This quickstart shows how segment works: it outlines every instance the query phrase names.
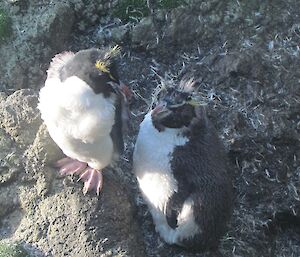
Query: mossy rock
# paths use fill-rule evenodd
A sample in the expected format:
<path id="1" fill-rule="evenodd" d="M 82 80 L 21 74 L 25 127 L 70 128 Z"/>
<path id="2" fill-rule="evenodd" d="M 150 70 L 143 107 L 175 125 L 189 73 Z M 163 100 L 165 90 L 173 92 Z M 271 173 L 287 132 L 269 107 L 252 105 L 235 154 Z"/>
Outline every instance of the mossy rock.
<path id="1" fill-rule="evenodd" d="M 147 6 L 146 0 L 121 0 L 117 5 L 114 11 L 114 15 L 124 21 L 131 21 L 138 20 L 149 15 L 149 10 Z"/>
<path id="2" fill-rule="evenodd" d="M 121 0 L 117 5 L 113 13 L 117 17 L 124 21 L 138 21 L 147 16 L 151 13 L 147 5 L 147 0 Z M 186 4 L 187 3 L 183 0 L 159 0 L 154 7 L 160 9 L 172 9 L 178 7 L 178 6 Z"/>
<path id="3" fill-rule="evenodd" d="M 188 3 L 184 0 L 160 0 L 159 3 L 159 7 L 163 9 L 172 9 L 182 5 L 186 5 Z"/>
<path id="4" fill-rule="evenodd" d="M 11 32 L 11 20 L 9 16 L 5 10 L 1 9 L 0 10 L 0 43 L 4 41 L 4 40 L 10 36 Z"/>
<path id="5" fill-rule="evenodd" d="M 21 245 L 16 244 L 12 244 L 0 242 L 0 257 L 30 257 L 30 256 L 24 249 Z"/>

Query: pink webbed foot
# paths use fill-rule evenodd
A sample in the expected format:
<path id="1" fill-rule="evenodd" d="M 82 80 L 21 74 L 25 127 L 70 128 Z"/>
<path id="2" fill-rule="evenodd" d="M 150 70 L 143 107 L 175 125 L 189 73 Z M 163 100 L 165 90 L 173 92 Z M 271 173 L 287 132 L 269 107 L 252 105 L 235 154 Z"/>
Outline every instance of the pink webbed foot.
<path id="1" fill-rule="evenodd" d="M 84 183 L 83 192 L 85 195 L 88 191 L 93 190 L 95 190 L 98 196 L 100 192 L 102 187 L 103 181 L 103 176 L 101 172 L 92 168 L 88 167 L 87 163 L 84 163 L 73 159 L 69 157 L 66 157 L 56 162 L 54 166 L 59 169 L 59 173 L 61 176 L 75 174 L 80 176 L 81 177 L 77 180 L 82 180 Z"/>
<path id="2" fill-rule="evenodd" d="M 87 163 L 84 163 L 67 157 L 60 160 L 55 163 L 55 167 L 59 168 L 59 174 L 63 176 L 64 175 L 77 174 L 77 175 L 79 174 L 87 168 Z"/>
<path id="3" fill-rule="evenodd" d="M 103 177 L 102 172 L 92 168 L 88 167 L 80 176 L 79 180 L 82 180 L 84 183 L 83 193 L 85 194 L 89 191 L 95 189 L 98 196 L 102 188 L 103 182 Z"/>
<path id="4" fill-rule="evenodd" d="M 66 158 L 63 158 L 59 160 L 54 163 L 54 167 L 59 168 L 68 163 L 72 161 L 73 160 L 69 157 L 64 157 Z"/>

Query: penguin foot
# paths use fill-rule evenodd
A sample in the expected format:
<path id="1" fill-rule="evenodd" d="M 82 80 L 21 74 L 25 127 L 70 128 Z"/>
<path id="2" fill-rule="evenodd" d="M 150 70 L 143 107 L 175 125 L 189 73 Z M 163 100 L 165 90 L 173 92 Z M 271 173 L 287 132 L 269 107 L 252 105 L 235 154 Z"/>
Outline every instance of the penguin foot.
<path id="1" fill-rule="evenodd" d="M 76 174 L 80 174 L 83 170 L 87 168 L 87 163 L 84 163 L 67 157 L 60 160 L 55 163 L 55 167 L 59 168 L 59 174 L 63 176 L 65 175 Z"/>
<path id="2" fill-rule="evenodd" d="M 64 158 L 63 158 L 59 160 L 54 163 L 54 167 L 59 168 L 66 164 L 72 160 L 70 157 L 66 157 Z"/>
<path id="3" fill-rule="evenodd" d="M 102 188 L 103 182 L 103 177 L 102 172 L 92 168 L 88 167 L 80 176 L 79 180 L 81 180 L 84 182 L 83 193 L 85 194 L 89 191 L 94 189 L 96 192 L 98 196 Z"/>

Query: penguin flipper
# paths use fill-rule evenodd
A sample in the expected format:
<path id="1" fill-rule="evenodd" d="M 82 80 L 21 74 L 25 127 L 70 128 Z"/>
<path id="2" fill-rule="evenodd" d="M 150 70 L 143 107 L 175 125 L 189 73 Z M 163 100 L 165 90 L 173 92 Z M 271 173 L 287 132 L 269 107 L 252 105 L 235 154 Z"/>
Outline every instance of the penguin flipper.
<path id="1" fill-rule="evenodd" d="M 174 193 L 169 200 L 166 207 L 166 216 L 167 222 L 170 227 L 174 229 L 178 226 L 178 219 L 177 221 L 178 216 L 182 209 L 184 203 L 189 196 L 190 194 L 191 193 L 187 190 L 182 189 L 184 188 L 179 188 L 178 192 Z"/>
<path id="2" fill-rule="evenodd" d="M 113 126 L 112 127 L 110 134 L 111 137 L 113 142 L 114 152 L 116 156 L 119 156 L 124 150 L 123 130 L 122 114 L 122 105 L 120 99 L 116 104 L 115 122 Z"/>

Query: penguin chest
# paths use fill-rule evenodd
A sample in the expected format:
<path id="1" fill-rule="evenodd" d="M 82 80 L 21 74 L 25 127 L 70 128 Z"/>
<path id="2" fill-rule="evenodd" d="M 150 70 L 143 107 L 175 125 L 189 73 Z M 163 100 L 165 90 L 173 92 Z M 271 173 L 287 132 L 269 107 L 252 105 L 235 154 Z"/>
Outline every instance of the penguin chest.
<path id="1" fill-rule="evenodd" d="M 105 167 L 110 163 L 113 152 L 113 145 L 110 134 L 114 121 L 115 115 L 114 98 L 106 98 L 101 94 L 95 94 L 87 84 L 75 76 L 68 78 L 63 84 L 57 79 L 51 79 L 47 80 L 45 87 L 40 90 L 39 108 L 42 114 L 42 118 L 47 126 L 50 135 L 57 144 L 67 156 L 88 163 L 92 167 L 98 169 Z"/>
<path id="2" fill-rule="evenodd" d="M 165 213 L 166 204 L 171 196 L 176 192 L 177 192 L 178 186 L 177 182 L 172 172 L 171 167 L 172 154 L 176 146 L 185 144 L 188 140 L 187 138 L 181 135 L 179 130 L 166 128 L 164 131 L 160 132 L 153 126 L 150 112 L 145 117 L 144 121 L 140 124 L 140 129 L 135 147 L 133 159 L 134 163 L 134 171 L 138 180 L 140 188 L 148 204 L 153 208 L 152 213 L 156 210 Z"/>

